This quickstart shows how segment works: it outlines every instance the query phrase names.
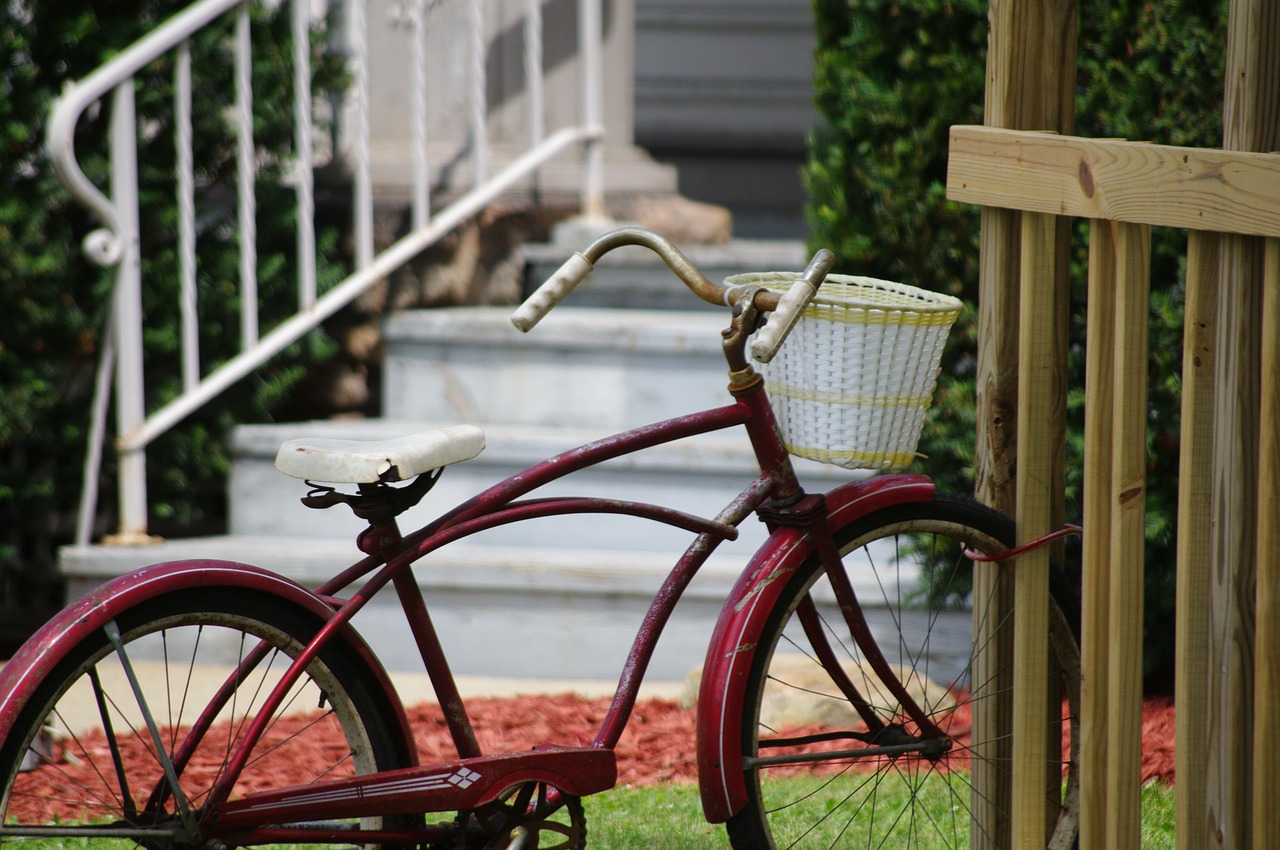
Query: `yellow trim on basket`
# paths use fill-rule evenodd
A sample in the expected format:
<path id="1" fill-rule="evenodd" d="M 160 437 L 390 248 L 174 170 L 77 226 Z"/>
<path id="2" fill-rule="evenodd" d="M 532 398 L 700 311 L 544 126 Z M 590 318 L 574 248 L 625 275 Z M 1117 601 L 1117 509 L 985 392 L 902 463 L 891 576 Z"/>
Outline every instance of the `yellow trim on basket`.
<path id="1" fill-rule="evenodd" d="M 919 456 L 919 452 L 879 452 L 857 451 L 837 451 L 800 446 L 785 441 L 785 448 L 790 454 L 807 459 L 848 468 L 877 468 L 906 466 Z"/>
<path id="2" fill-rule="evenodd" d="M 853 406 L 860 405 L 878 407 L 918 407 L 927 409 L 931 404 L 933 395 L 896 396 L 856 395 L 814 390 L 766 380 L 765 389 L 770 396 L 777 398 L 786 398 L 823 404 Z"/>
<path id="3" fill-rule="evenodd" d="M 884 325 L 888 326 L 948 328 L 958 319 L 959 310 L 935 310 L 923 311 L 892 308 L 872 308 L 839 306 L 815 303 L 806 308 L 803 315 L 806 319 L 842 324 Z"/>
<path id="4" fill-rule="evenodd" d="M 852 318 L 831 317 L 827 320 L 841 323 L 902 324 L 948 327 L 954 322 L 963 306 L 960 300 L 952 296 L 896 282 L 861 276 L 829 274 L 821 285 L 806 314 L 810 316 L 821 315 L 810 311 L 820 310 L 843 314 Z M 732 287 L 753 285 L 762 286 L 778 292 L 786 291 L 801 274 L 795 272 L 772 271 L 736 274 L 726 278 L 725 284 Z M 912 318 L 903 320 L 904 315 Z"/>

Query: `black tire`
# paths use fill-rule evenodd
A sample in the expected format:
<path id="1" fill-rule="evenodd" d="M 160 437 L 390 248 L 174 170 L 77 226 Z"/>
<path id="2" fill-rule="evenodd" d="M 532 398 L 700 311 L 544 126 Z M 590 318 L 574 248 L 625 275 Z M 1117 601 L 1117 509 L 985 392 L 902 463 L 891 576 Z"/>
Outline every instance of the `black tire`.
<path id="1" fill-rule="evenodd" d="M 140 825 L 172 825 L 177 817 L 172 793 L 152 794 L 164 772 L 118 655 L 104 629 L 85 638 L 47 676 L 23 711 L 0 751 L 0 809 L 6 829 L 57 823 L 64 827 L 109 823 L 119 826 L 126 836 L 112 839 L 84 830 L 94 847 L 190 847 L 190 842 L 127 832 Z M 162 595 L 130 609 L 115 619 L 131 665 L 136 669 L 166 751 L 173 753 L 189 738 L 193 724 L 230 671 L 262 641 L 270 648 L 260 663 L 243 677 L 219 720 L 197 746 L 201 755 L 178 767 L 179 785 L 197 816 L 221 764 L 270 689 L 264 683 L 283 672 L 321 623 L 314 615 L 269 594 L 241 588 L 205 588 Z M 351 645 L 337 639 L 309 665 L 255 751 L 233 796 L 253 786 L 256 790 L 404 766 L 408 744 L 387 725 L 387 699 Z M 379 826 L 378 818 L 364 822 L 366 829 Z"/>
<path id="2" fill-rule="evenodd" d="M 831 597 L 829 580 L 814 556 L 792 577 L 760 640 L 748 683 L 740 736 L 746 758 L 788 756 L 804 751 L 843 750 L 841 755 L 825 761 L 748 766 L 748 805 L 726 824 L 733 847 L 742 850 L 800 847 L 942 848 L 1009 847 L 1009 803 L 982 789 L 1007 788 L 1010 763 L 1010 666 L 985 649 L 1013 631 L 1011 617 L 997 623 L 983 615 L 997 587 L 1009 594 L 1011 568 L 983 565 L 982 593 L 969 590 L 975 564 L 961 554 L 961 543 L 990 554 L 1012 546 L 1013 523 L 971 500 L 938 494 L 931 502 L 890 507 L 852 522 L 835 532 L 846 567 L 885 659 L 902 671 L 901 679 L 951 744 L 944 754 L 849 755 L 871 744 L 849 739 L 790 746 L 770 742 L 867 727 L 821 665 L 794 614 L 806 597 L 816 601 L 828 641 L 840 662 L 879 718 L 911 736 L 919 729 L 874 680 L 863 677 L 863 657 Z M 1052 762 L 1046 766 L 1046 804 L 1051 848 L 1071 848 L 1078 826 L 1077 727 L 1080 675 L 1077 629 L 1063 612 L 1076 610 L 1060 573 L 1051 579 L 1049 680 L 1063 697 L 1069 722 L 1046 719 Z M 929 553 L 931 582 L 917 582 L 923 553 Z M 1068 758 L 1061 759 L 1055 742 L 1066 735 Z M 922 584 L 933 592 L 911 591 Z"/>

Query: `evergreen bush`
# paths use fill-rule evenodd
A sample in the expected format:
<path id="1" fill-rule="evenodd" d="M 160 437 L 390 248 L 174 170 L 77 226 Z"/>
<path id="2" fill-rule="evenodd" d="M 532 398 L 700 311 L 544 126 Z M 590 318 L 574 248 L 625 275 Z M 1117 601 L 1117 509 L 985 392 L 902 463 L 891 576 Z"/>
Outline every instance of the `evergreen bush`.
<path id="1" fill-rule="evenodd" d="M 804 172 L 813 245 L 831 247 L 840 259 L 839 270 L 898 280 L 960 296 L 969 305 L 950 339 L 938 396 L 921 441 L 922 469 L 950 490 L 973 491 L 978 211 L 945 201 L 945 174 L 949 126 L 982 123 L 988 4 L 982 0 L 814 0 L 817 35 L 815 86 L 820 122 L 811 135 L 810 157 Z M 1220 147 L 1227 0 L 1081 0 L 1075 133 L 1084 137 L 1115 137 L 1198 147 Z M 1156 230 L 1153 241 L 1147 519 L 1145 667 L 1150 675 L 1164 678 L 1172 670 L 1175 544 L 1181 360 L 1184 233 Z M 1073 295 L 1068 438 L 1068 511 L 1079 521 L 1083 409 L 1085 248 L 1082 224 L 1073 244 Z"/>
<path id="2" fill-rule="evenodd" d="M 45 125 L 54 98 L 65 84 L 84 77 L 158 24 L 190 5 L 188 0 L 132 0 L 70 5 L 17 0 L 0 5 L 0 134 L 0 302 L 7 306 L 0 336 L 0 600 L 5 608 L 44 609 L 61 602 L 53 568 L 56 547 L 72 537 L 96 366 L 109 305 L 113 272 L 89 264 L 80 253 L 81 238 L 99 225 L 61 189 L 43 152 Z M 192 42 L 193 113 L 197 193 L 199 310 L 203 368 L 230 358 L 240 349 L 237 236 L 234 220 L 235 140 L 227 119 L 232 98 L 231 15 L 197 35 Z M 228 465 L 226 435 L 234 422 L 264 420 L 309 364 L 328 349 L 323 336 L 313 335 L 147 448 L 151 529 L 162 534 L 177 528 L 185 533 L 219 527 L 225 514 L 223 482 Z M 159 404 L 180 391 L 173 118 L 173 58 L 171 53 L 151 64 L 138 79 L 139 150 L 146 367 L 149 403 Z M 293 200 L 281 177 L 292 147 L 292 41 L 288 4 L 253 4 L 252 37 L 256 143 L 259 155 L 257 241 L 262 330 L 295 304 Z M 98 186 L 106 186 L 109 97 L 80 121 L 75 142 L 80 163 Z M 312 32 L 314 85 L 318 91 L 341 83 L 342 65 L 324 50 L 324 32 Z M 98 532 L 113 529 L 114 466 L 107 450 Z M 322 262 L 322 274 L 332 283 L 342 269 Z M 325 256 L 333 256 L 334 237 L 322 235 Z"/>

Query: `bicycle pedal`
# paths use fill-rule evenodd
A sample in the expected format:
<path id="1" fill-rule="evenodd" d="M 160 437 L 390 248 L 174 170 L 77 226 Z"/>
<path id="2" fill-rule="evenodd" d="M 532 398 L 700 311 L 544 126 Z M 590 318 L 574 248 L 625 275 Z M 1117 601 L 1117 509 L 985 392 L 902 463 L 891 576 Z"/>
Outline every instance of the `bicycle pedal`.
<path id="1" fill-rule="evenodd" d="M 511 834 L 511 842 L 506 846 L 505 850 L 525 850 L 530 847 L 529 842 L 531 836 L 527 829 L 522 826 L 515 828 Z"/>

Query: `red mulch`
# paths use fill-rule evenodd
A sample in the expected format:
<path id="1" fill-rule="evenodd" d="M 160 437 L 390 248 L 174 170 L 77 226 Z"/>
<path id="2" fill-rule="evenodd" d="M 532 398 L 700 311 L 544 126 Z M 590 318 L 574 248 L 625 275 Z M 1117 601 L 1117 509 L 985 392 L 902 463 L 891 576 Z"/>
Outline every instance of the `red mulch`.
<path id="1" fill-rule="evenodd" d="M 544 741 L 570 745 L 583 745 L 589 743 L 608 707 L 609 699 L 590 700 L 569 695 L 495 699 L 480 699 L 467 702 L 482 746 L 487 751 L 510 751 Z M 667 700 L 640 701 L 617 748 L 620 784 L 639 785 L 697 780 L 696 759 L 692 744 L 695 733 L 694 713 Z M 1174 782 L 1174 709 L 1172 696 L 1148 697 L 1144 702 L 1142 782 L 1153 781 Z M 451 747 L 438 706 L 424 705 L 411 711 L 411 719 L 424 760 L 451 758 Z"/>
<path id="2" fill-rule="evenodd" d="M 567 745 L 589 745 L 608 708 L 609 699 L 586 699 L 570 695 L 517 697 L 510 699 L 473 699 L 467 703 L 481 747 L 485 752 L 518 751 L 545 742 Z M 638 704 L 617 749 L 620 786 L 697 781 L 694 746 L 695 723 L 693 710 L 680 708 L 674 701 L 646 700 Z M 1171 697 L 1154 697 L 1144 702 L 1142 781 L 1174 782 L 1174 709 Z M 409 711 L 423 762 L 448 760 L 456 756 L 439 707 L 424 704 Z M 41 776 L 52 771 L 41 770 L 23 774 L 18 781 L 28 785 L 26 789 L 47 802 L 60 794 L 40 791 L 43 782 L 58 781 L 57 775 Z M 274 777 L 284 785 L 286 777 Z M 956 723 L 968 721 L 957 716 Z"/>
<path id="3" fill-rule="evenodd" d="M 1174 783 L 1174 750 L 1175 710 L 1172 696 L 1159 696 L 1145 699 L 1143 709 L 1142 738 L 1142 779 L 1144 783 L 1157 780 L 1170 784 Z"/>

